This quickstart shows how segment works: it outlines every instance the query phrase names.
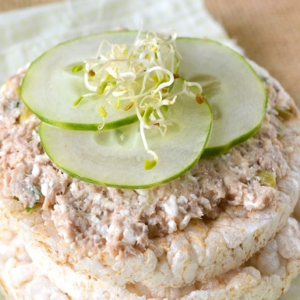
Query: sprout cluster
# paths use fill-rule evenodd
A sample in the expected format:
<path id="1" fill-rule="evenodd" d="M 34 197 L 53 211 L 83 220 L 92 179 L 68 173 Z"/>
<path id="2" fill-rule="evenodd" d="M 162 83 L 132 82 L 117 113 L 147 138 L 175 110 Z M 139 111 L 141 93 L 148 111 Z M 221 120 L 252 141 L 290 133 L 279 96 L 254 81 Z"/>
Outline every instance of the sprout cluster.
<path id="1" fill-rule="evenodd" d="M 105 120 L 107 116 L 107 104 L 117 110 L 127 111 L 134 108 L 140 124 L 140 132 L 145 151 L 153 157 L 145 160 L 144 169 L 151 170 L 157 163 L 158 159 L 157 154 L 149 148 L 145 135 L 145 130 L 153 129 L 158 130 L 164 135 L 168 126 L 173 122 L 165 117 L 164 108 L 175 104 L 178 94 L 187 93 L 193 93 L 196 97 L 196 101 L 200 103 L 202 89 L 200 84 L 185 81 L 180 91 L 176 93 L 172 92 L 172 88 L 175 80 L 179 77 L 178 70 L 179 64 L 181 57 L 177 49 L 175 41 L 177 36 L 174 31 L 169 38 L 163 39 L 153 32 L 149 32 L 143 35 L 139 31 L 133 45 L 121 44 L 113 44 L 106 40 L 101 41 L 96 57 L 85 60 L 83 65 L 77 65 L 72 68 L 72 72 L 78 72 L 84 69 L 84 82 L 86 87 L 91 93 L 83 95 L 76 100 L 73 105 L 76 106 L 84 99 L 95 95 L 99 96 L 100 104 L 98 110 L 99 115 L 103 118 L 103 123 L 99 128 L 100 131 L 105 124 Z"/>

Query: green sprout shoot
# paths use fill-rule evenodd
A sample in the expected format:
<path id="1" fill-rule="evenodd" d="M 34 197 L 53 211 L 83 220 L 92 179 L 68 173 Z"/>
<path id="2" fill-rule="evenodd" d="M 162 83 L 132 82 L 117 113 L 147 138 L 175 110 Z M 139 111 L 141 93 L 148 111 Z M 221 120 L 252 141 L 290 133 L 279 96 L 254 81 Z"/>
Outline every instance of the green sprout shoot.
<path id="1" fill-rule="evenodd" d="M 81 101 L 83 98 L 83 96 L 80 96 L 73 104 L 73 106 L 77 106 Z"/>
<path id="2" fill-rule="evenodd" d="M 98 112 L 101 117 L 105 118 L 107 116 L 107 112 L 103 106 L 99 106 Z"/>
<path id="3" fill-rule="evenodd" d="M 84 69 L 84 65 L 74 65 L 71 70 L 71 72 L 76 73 Z"/>
<path id="4" fill-rule="evenodd" d="M 80 96 L 73 104 L 74 107 L 80 104 L 82 100 L 90 98 L 99 98 L 100 104 L 98 111 L 99 115 L 103 118 L 103 123 L 99 128 L 100 131 L 103 127 L 107 116 L 106 104 L 117 110 L 128 111 L 134 107 L 135 111 L 140 123 L 140 134 L 145 150 L 152 158 L 145 160 L 144 167 L 147 170 L 154 168 L 159 160 L 157 154 L 148 147 L 145 130 L 159 130 L 162 135 L 166 133 L 168 126 L 172 124 L 172 120 L 168 120 L 165 113 L 168 107 L 175 104 L 178 95 L 186 93 L 194 95 L 199 104 L 203 102 L 202 91 L 201 85 L 197 83 L 184 81 L 182 89 L 176 93 L 172 92 L 172 86 L 175 80 L 181 76 L 177 72 L 181 57 L 177 49 L 175 41 L 177 36 L 174 31 L 169 38 L 163 39 L 151 31 L 142 36 L 140 29 L 136 38 L 132 45 L 122 44 L 112 44 L 106 40 L 102 40 L 95 58 L 87 59 L 84 62 L 84 82 L 86 87 L 91 93 Z M 73 66 L 72 73 L 81 69 L 81 65 Z M 102 50 L 107 49 L 108 45 L 109 51 Z"/>

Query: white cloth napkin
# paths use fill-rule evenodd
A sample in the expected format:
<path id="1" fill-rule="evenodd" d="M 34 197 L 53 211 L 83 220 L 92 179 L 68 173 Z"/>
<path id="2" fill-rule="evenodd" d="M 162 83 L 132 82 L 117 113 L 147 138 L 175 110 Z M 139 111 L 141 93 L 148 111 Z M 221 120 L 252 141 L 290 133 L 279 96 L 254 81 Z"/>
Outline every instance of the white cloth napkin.
<path id="1" fill-rule="evenodd" d="M 202 0 L 161 0 L 157 1 L 149 0 L 137 0 L 133 1 L 125 0 L 87 0 L 83 1 L 77 0 L 66 0 L 65 2 L 54 4 L 42 5 L 25 9 L 6 12 L 0 14 L 0 83 L 3 83 L 8 76 L 14 74 L 19 69 L 35 59 L 44 51 L 62 41 L 80 36 L 102 31 L 115 30 L 121 28 L 136 30 L 142 26 L 143 30 L 151 30 L 163 33 L 169 33 L 174 28 L 180 36 L 208 37 L 228 43 L 228 39 L 226 33 L 220 25 L 212 19 L 205 9 Z"/>

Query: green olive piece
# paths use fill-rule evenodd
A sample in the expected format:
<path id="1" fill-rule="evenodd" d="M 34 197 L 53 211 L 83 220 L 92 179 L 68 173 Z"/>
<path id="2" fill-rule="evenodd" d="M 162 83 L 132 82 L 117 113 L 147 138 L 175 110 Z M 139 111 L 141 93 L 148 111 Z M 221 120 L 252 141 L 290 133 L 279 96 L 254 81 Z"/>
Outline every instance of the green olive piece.
<path id="1" fill-rule="evenodd" d="M 257 173 L 258 181 L 259 181 L 261 185 L 272 187 L 274 188 L 276 185 L 276 177 L 274 173 L 272 171 L 268 170 L 262 170 Z"/>
<path id="2" fill-rule="evenodd" d="M 275 107 L 276 112 L 277 111 L 280 118 L 287 121 L 288 120 L 289 120 L 294 116 L 292 111 L 291 110 L 277 107 Z"/>

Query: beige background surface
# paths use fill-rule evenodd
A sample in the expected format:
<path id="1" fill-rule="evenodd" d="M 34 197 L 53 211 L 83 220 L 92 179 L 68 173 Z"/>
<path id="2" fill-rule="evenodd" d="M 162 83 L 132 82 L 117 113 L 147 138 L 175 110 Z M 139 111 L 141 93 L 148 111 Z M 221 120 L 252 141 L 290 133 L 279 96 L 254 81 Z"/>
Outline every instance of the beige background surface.
<path id="1" fill-rule="evenodd" d="M 49 3 L 61 2 L 64 0 L 0 0 L 0 11 L 7 11 L 15 9 L 23 8 L 25 7 L 37 5 Z"/>
<path id="2" fill-rule="evenodd" d="M 206 0 L 207 7 L 217 20 L 221 22 L 231 37 L 235 38 L 240 46 L 245 49 L 246 55 L 267 69 L 276 78 L 280 81 L 285 88 L 300 105 L 300 0 Z"/>
<path id="3" fill-rule="evenodd" d="M 205 0 L 208 9 L 217 20 L 223 24 L 230 36 L 236 39 L 239 45 L 245 49 L 246 55 L 270 71 L 273 76 L 277 78 L 297 102 L 300 105 L 300 45 L 300 0 Z M 63 1 L 61 0 L 0 0 L 0 11 L 4 11 L 21 8 L 28 6 Z"/>

